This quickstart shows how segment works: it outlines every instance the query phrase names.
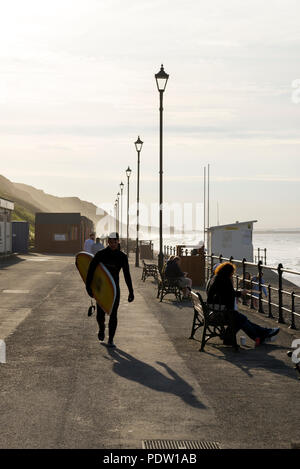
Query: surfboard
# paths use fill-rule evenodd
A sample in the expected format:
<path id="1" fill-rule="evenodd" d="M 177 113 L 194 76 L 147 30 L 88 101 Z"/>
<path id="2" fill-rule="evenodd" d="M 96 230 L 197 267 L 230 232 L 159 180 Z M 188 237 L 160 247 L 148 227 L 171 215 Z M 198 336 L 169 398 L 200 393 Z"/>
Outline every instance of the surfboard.
<path id="1" fill-rule="evenodd" d="M 104 264 L 100 263 L 96 267 L 91 285 L 91 289 L 94 297 L 97 303 L 108 315 L 111 313 L 115 300 L 116 296 L 116 287 L 115 282 L 111 274 L 105 266 Z M 95 257 L 91 254 L 83 251 L 76 254 L 75 264 L 85 285 L 89 266 L 91 261 Z"/>

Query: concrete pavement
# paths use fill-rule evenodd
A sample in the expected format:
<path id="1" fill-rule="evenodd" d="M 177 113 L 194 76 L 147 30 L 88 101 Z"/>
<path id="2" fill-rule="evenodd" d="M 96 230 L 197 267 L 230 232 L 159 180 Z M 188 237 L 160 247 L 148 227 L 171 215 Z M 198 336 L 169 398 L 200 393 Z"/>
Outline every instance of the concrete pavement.
<path id="1" fill-rule="evenodd" d="M 161 303 L 156 298 L 156 287 L 151 278 L 141 282 L 141 270 L 131 266 L 136 301 L 129 304 L 127 300 L 127 289 L 122 278 L 118 330 L 115 338 L 118 349 L 112 351 L 98 341 L 96 318 L 86 316 L 90 302 L 71 256 L 36 256 L 21 256 L 22 260 L 3 267 L 0 271 L 0 294 L 3 307 L 0 311 L 0 338 L 5 338 L 7 349 L 7 364 L 0 364 L 1 399 L 0 404 L 1 425 L 0 448 L 141 448 L 143 439 L 218 441 L 221 448 L 289 448 L 292 441 L 297 441 L 297 427 L 299 423 L 299 382 L 290 359 L 285 355 L 293 338 L 300 338 L 299 332 L 289 330 L 284 326 L 275 344 L 262 346 L 256 349 L 249 339 L 245 348 L 238 353 L 214 340 L 207 346 L 205 354 L 198 352 L 199 342 L 189 340 L 193 311 L 189 303 L 177 304 L 171 296 Z M 269 320 L 256 313 L 249 313 L 257 322 L 269 324 Z M 28 290 L 28 293 L 4 293 L 5 290 Z M 11 318 L 10 327 L 5 323 L 7 316 Z"/>

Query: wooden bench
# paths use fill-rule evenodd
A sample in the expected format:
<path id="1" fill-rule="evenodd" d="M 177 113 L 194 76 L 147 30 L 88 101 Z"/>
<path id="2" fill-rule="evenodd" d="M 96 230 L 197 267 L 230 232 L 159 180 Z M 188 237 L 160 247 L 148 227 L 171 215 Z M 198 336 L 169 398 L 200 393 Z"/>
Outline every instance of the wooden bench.
<path id="1" fill-rule="evenodd" d="M 176 298 L 178 301 L 182 301 L 182 290 L 180 286 L 179 288 L 177 281 L 168 279 L 158 271 L 157 281 L 158 283 L 158 287 L 157 298 L 160 298 L 160 302 L 167 294 L 174 294 Z"/>
<path id="2" fill-rule="evenodd" d="M 194 339 L 195 334 L 198 329 L 202 327 L 202 334 L 200 351 L 203 351 L 206 344 L 212 337 L 220 337 L 223 341 L 225 334 L 226 326 L 230 326 L 231 330 L 234 331 L 235 327 L 234 318 L 230 311 L 226 311 L 224 305 L 207 305 L 203 300 L 199 292 L 191 291 L 191 297 L 194 309 L 194 315 L 190 339 Z M 236 339 L 236 334 L 233 331 L 232 337 L 232 345 L 236 352 L 239 348 Z"/>
<path id="3" fill-rule="evenodd" d="M 144 283 L 146 278 L 151 276 L 155 279 L 157 279 L 158 272 L 158 266 L 155 264 L 146 264 L 144 260 L 143 259 L 143 264 L 142 279 Z"/>

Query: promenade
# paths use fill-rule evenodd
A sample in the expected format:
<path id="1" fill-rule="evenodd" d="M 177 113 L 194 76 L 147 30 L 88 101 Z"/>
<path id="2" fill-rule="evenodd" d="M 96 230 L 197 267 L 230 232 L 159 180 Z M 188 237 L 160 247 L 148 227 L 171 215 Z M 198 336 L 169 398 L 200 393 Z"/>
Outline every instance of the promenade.
<path id="1" fill-rule="evenodd" d="M 90 301 L 74 264 L 74 257 L 28 254 L 4 263 L 0 269 L 0 337 L 6 341 L 7 363 L 0 365 L 1 398 L 0 403 L 0 448 L 141 448 L 144 440 L 193 440 L 218 443 L 220 449 L 237 448 L 289 448 L 300 441 L 298 430 L 300 407 L 298 375 L 286 353 L 293 339 L 300 338 L 300 333 L 283 325 L 276 341 L 256 348 L 251 340 L 237 353 L 230 347 L 223 346 L 217 338 L 209 342 L 204 353 L 199 351 L 199 341 L 189 340 L 194 310 L 189 302 L 177 303 L 172 295 L 167 296 L 161 304 L 156 298 L 157 286 L 151 277 L 141 282 L 142 268 L 134 268 L 132 255 L 131 267 L 135 296 L 134 303 L 127 303 L 127 289 L 121 273 L 121 298 L 118 327 L 115 339 L 118 348 L 112 351 L 98 341 L 95 315 L 88 318 L 87 313 Z M 257 323 L 274 327 L 276 323 L 262 315 L 246 309 L 246 314 Z"/>

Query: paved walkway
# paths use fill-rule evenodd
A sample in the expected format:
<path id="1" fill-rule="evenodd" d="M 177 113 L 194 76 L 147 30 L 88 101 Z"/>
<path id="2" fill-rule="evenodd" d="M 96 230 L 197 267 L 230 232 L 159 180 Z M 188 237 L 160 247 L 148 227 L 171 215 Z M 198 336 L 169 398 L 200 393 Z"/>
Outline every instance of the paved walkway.
<path id="1" fill-rule="evenodd" d="M 215 339 L 208 344 L 204 353 L 199 352 L 199 341 L 189 340 L 193 311 L 189 303 L 176 303 L 171 296 L 161 303 L 156 298 L 156 286 L 151 278 L 141 282 L 141 268 L 131 267 L 136 300 L 129 304 L 127 300 L 127 289 L 122 278 L 118 330 L 115 338 L 118 348 L 112 351 L 98 341 L 95 317 L 87 317 L 89 300 L 72 259 L 60 260 L 59 270 L 63 275 L 49 276 L 56 271 L 57 260 L 46 259 L 44 263 L 23 262 L 18 265 L 20 276 L 26 265 L 45 265 L 51 288 L 40 300 L 31 305 L 30 313 L 20 317 L 20 323 L 9 329 L 6 324 L 7 363 L 0 366 L 1 392 L 0 408 L 1 422 L 0 448 L 141 448 L 143 439 L 218 441 L 221 448 L 290 448 L 292 442 L 297 442 L 300 410 L 299 389 L 300 383 L 291 361 L 286 355 L 293 338 L 300 338 L 300 333 L 283 326 L 276 343 L 255 348 L 249 338 L 246 346 L 238 354 Z M 270 320 L 257 313 L 250 312 L 249 317 L 262 324 L 270 324 Z"/>

